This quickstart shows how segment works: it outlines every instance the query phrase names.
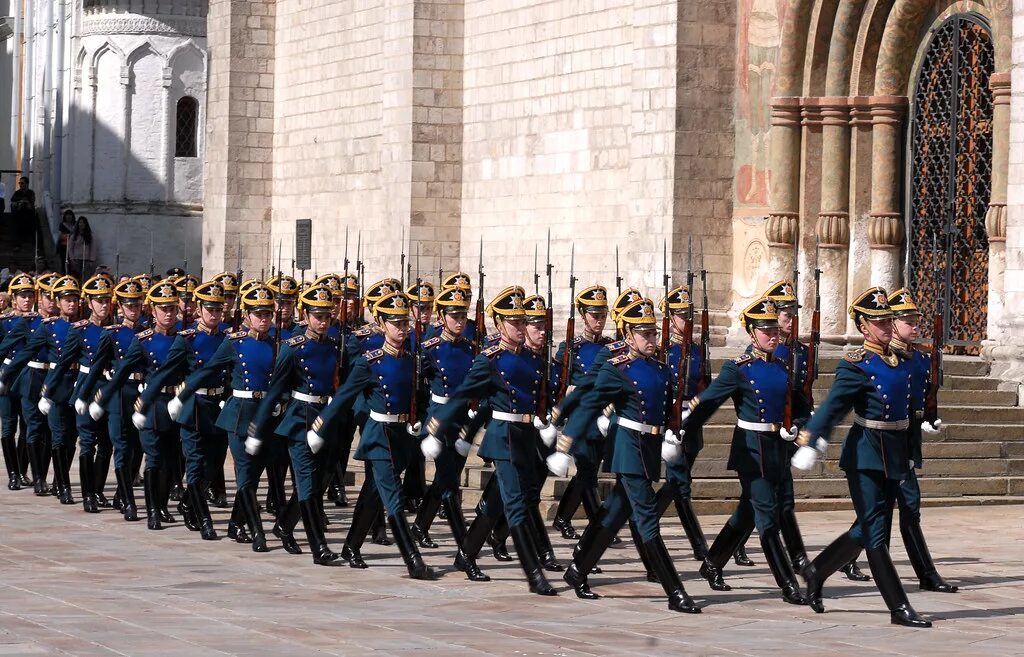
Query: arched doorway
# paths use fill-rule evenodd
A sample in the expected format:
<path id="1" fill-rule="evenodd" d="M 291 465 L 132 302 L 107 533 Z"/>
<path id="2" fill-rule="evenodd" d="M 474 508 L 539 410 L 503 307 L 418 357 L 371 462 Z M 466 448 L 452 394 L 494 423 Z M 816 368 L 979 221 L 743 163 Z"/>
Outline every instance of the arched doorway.
<path id="1" fill-rule="evenodd" d="M 952 15 L 933 32 L 919 70 L 914 91 L 909 139 L 908 176 L 909 183 L 907 279 L 927 319 L 938 309 L 943 312 L 946 344 L 974 353 L 986 335 L 988 287 L 988 241 L 985 226 L 985 216 L 991 193 L 993 98 L 988 82 L 995 65 L 993 36 L 983 17 L 970 13 Z M 930 337 L 932 324 L 926 321 L 922 333 Z"/>

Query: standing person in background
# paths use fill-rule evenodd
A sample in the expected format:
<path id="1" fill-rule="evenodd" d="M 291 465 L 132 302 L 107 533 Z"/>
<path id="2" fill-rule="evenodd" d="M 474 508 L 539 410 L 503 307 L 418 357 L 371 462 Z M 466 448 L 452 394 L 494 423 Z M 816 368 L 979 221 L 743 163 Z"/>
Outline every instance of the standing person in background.
<path id="1" fill-rule="evenodd" d="M 7 192 L 5 184 L 0 180 L 0 216 L 6 212 L 6 200 Z"/>
<path id="2" fill-rule="evenodd" d="M 68 271 L 77 278 L 81 278 L 95 268 L 95 245 L 89 224 L 85 216 L 80 216 L 75 223 L 74 229 L 68 239 L 67 246 Z"/>
<path id="3" fill-rule="evenodd" d="M 36 232 L 35 205 L 35 192 L 29 188 L 29 181 L 27 177 L 20 177 L 18 183 L 18 188 L 11 197 L 11 210 L 18 236 L 23 241 L 30 239 Z"/>
<path id="4" fill-rule="evenodd" d="M 63 269 L 64 273 L 68 273 L 68 243 L 76 225 L 76 218 L 74 212 L 67 208 L 63 213 L 59 227 L 57 251 L 59 259 L 63 265 Z"/>

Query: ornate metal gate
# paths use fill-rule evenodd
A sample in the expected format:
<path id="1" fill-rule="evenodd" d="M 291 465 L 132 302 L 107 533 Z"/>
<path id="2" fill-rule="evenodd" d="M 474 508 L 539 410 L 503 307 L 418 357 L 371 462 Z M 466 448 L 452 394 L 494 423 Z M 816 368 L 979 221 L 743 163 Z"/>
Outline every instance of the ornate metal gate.
<path id="1" fill-rule="evenodd" d="M 985 217 L 990 197 L 991 177 L 993 101 L 988 79 L 994 70 L 994 46 L 990 30 L 981 17 L 971 13 L 951 16 L 933 32 L 918 74 L 913 101 L 909 151 L 908 281 L 927 319 L 938 309 L 943 310 L 946 343 L 973 353 L 986 335 L 989 261 Z M 921 333 L 931 336 L 931 322 L 925 322 Z"/>

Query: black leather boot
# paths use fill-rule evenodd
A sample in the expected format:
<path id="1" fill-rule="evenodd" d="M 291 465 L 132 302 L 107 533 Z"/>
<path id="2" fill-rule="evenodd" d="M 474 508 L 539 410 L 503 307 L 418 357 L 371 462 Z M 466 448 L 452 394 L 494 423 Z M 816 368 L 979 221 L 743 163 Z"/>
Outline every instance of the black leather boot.
<path id="1" fill-rule="evenodd" d="M 823 613 L 822 591 L 824 583 L 830 576 L 854 559 L 861 549 L 848 533 L 844 532 L 830 544 L 812 561 L 808 572 L 810 576 L 805 576 L 807 580 L 807 591 L 806 596 L 809 606 L 817 613 Z"/>
<path id="2" fill-rule="evenodd" d="M 456 569 L 464 572 L 470 581 L 490 581 L 490 577 L 483 573 L 479 568 L 474 558 L 467 556 L 462 547 L 466 542 L 466 537 L 468 532 L 458 497 L 455 493 L 449 492 L 442 497 L 442 506 L 445 510 L 445 514 L 453 533 L 453 537 L 458 547 L 454 565 Z"/>
<path id="3" fill-rule="evenodd" d="M 121 510 L 125 520 L 133 522 L 139 520 L 133 485 L 134 475 L 129 466 L 123 466 L 115 470 L 115 474 L 117 479 L 121 497 Z"/>
<path id="4" fill-rule="evenodd" d="M 731 587 L 724 581 L 722 570 L 739 545 L 744 541 L 749 534 L 747 529 L 734 527 L 730 522 L 726 522 L 709 549 L 707 557 L 702 564 L 698 573 L 707 580 L 712 590 L 719 591 L 730 591 Z"/>
<path id="5" fill-rule="evenodd" d="M 919 521 L 905 520 L 901 517 L 900 522 L 901 535 L 912 566 L 919 580 L 921 589 L 934 592 L 953 593 L 958 592 L 958 587 L 945 581 L 938 573 L 924 537 Z"/>
<path id="6" fill-rule="evenodd" d="M 560 572 L 565 569 L 556 559 L 550 538 L 546 530 L 546 526 L 540 512 L 539 507 L 530 503 L 527 507 L 527 524 L 533 533 L 533 541 L 538 550 L 538 558 L 544 570 L 551 572 Z"/>
<path id="7" fill-rule="evenodd" d="M 780 535 L 775 532 L 760 536 L 760 542 L 770 569 L 782 593 L 782 599 L 789 604 L 800 605 L 807 605 L 808 601 L 801 592 L 792 569 L 789 557 L 785 550 Z"/>
<path id="8" fill-rule="evenodd" d="M 554 596 L 558 593 L 548 582 L 537 556 L 537 549 L 533 542 L 533 535 L 525 523 L 515 526 L 510 526 L 510 534 L 516 549 L 519 560 L 528 582 L 530 592 L 545 596 Z"/>
<path id="9" fill-rule="evenodd" d="M 159 469 L 159 487 L 160 495 L 157 500 L 162 521 L 168 523 L 173 523 L 177 521 L 170 513 L 168 509 L 172 480 L 171 474 L 166 467 Z"/>
<path id="10" fill-rule="evenodd" d="M 318 565 L 335 565 L 342 562 L 342 557 L 329 549 L 323 527 L 320 523 L 320 514 L 315 500 L 311 498 L 299 502 L 299 506 L 302 520 L 313 557 L 313 562 Z"/>
<path id="11" fill-rule="evenodd" d="M 509 529 L 506 516 L 502 515 L 495 524 L 487 537 L 487 545 L 491 548 L 493 557 L 499 561 L 513 561 L 509 553 L 507 547 L 507 541 L 509 534 Z"/>
<path id="12" fill-rule="evenodd" d="M 49 495 L 49 488 L 46 481 L 48 466 L 47 446 L 41 436 L 35 443 L 27 445 L 31 460 L 34 490 L 36 496 L 44 497 Z"/>
<path id="13" fill-rule="evenodd" d="M 236 491 L 236 494 L 228 524 L 227 535 L 229 539 L 242 544 L 248 544 L 252 542 L 252 538 L 246 530 L 247 519 L 243 510 L 242 495 L 241 491 Z"/>
<path id="14" fill-rule="evenodd" d="M 580 537 L 573 526 L 571 521 L 581 503 L 582 497 L 582 488 L 575 477 L 572 477 L 563 492 L 557 508 L 553 526 L 565 540 L 578 540 Z"/>
<path id="15" fill-rule="evenodd" d="M 261 517 L 259 512 L 255 489 L 254 487 L 248 486 L 236 492 L 236 505 L 240 499 L 241 512 L 248 527 L 253 552 L 269 552 Z"/>
<path id="16" fill-rule="evenodd" d="M 589 521 L 601 515 L 602 504 L 596 488 L 583 487 L 582 498 L 582 504 Z M 614 536 L 610 545 L 617 545 L 623 542 L 618 536 Z"/>
<path id="17" fill-rule="evenodd" d="M 661 536 L 660 535 L 643 544 L 643 548 L 668 598 L 668 609 L 685 613 L 701 613 L 701 610 L 688 595 L 685 590 Z"/>
<path id="18" fill-rule="evenodd" d="M 267 489 L 264 508 L 267 513 L 276 516 L 280 513 L 287 501 L 284 494 L 284 481 L 288 466 L 279 464 L 272 464 L 266 468 L 267 484 Z"/>
<path id="19" fill-rule="evenodd" d="M 779 521 L 781 536 L 793 570 L 806 578 L 805 571 L 810 563 L 793 508 L 780 512 Z"/>
<path id="20" fill-rule="evenodd" d="M 871 571 L 880 592 L 891 614 L 891 623 L 908 627 L 925 628 L 931 627 L 932 623 L 919 615 L 910 604 L 889 554 L 888 548 L 884 545 L 877 548 L 867 548 L 865 551 Z"/>
<path id="21" fill-rule="evenodd" d="M 177 505 L 177 511 L 182 517 L 183 523 L 189 531 L 197 532 L 200 528 L 199 519 L 195 511 L 195 504 L 186 488 L 186 494 L 180 500 Z"/>
<path id="22" fill-rule="evenodd" d="M 14 433 L 12 432 L 10 436 L 0 437 L 0 448 L 2 448 L 2 453 L 8 476 L 8 489 L 14 491 L 22 488 L 17 450 Z"/>
<path id="23" fill-rule="evenodd" d="M 649 582 L 659 583 L 658 573 L 653 568 L 638 529 L 634 521 L 630 518 L 628 524 L 633 542 L 646 572 L 646 577 Z"/>
<path id="24" fill-rule="evenodd" d="M 97 449 L 96 455 L 94 461 L 94 470 L 95 474 L 93 490 L 96 500 L 97 506 L 101 508 L 109 508 L 112 506 L 105 496 L 105 487 L 107 482 L 112 454 L 107 449 L 101 450 Z"/>
<path id="25" fill-rule="evenodd" d="M 592 572 L 617 532 L 602 526 L 600 514 L 596 519 L 590 521 L 574 551 L 573 561 L 566 570 L 563 578 L 573 589 L 577 597 L 583 599 L 596 599 L 600 597 L 589 588 L 588 576 Z"/>
<path id="26" fill-rule="evenodd" d="M 421 580 L 434 580 L 438 578 L 434 570 L 425 564 L 415 542 L 404 514 L 388 516 L 388 521 L 396 545 L 406 565 L 411 578 Z"/>
<path id="27" fill-rule="evenodd" d="M 143 476 L 144 497 L 147 514 L 147 528 L 151 530 L 159 530 L 163 529 L 161 522 L 161 516 L 157 501 L 160 495 L 159 485 L 160 479 L 160 475 L 158 469 L 154 468 L 149 468 L 144 471 Z"/>
<path id="28" fill-rule="evenodd" d="M 69 471 L 70 465 L 68 461 L 67 450 L 63 448 L 53 448 L 54 476 L 58 491 L 58 497 L 61 504 L 68 505 L 75 503 L 71 487 L 69 476 Z"/>
<path id="29" fill-rule="evenodd" d="M 202 540 L 220 540 L 214 528 L 205 492 L 205 486 L 201 483 L 195 484 L 188 484 L 187 490 L 191 500 L 195 517 L 199 525 Z"/>
<path id="30" fill-rule="evenodd" d="M 437 543 L 432 540 L 428 533 L 438 509 L 441 505 L 441 499 L 435 487 L 431 486 L 428 490 L 418 510 L 414 523 L 411 527 L 412 534 L 417 543 L 420 547 L 433 549 L 438 547 Z"/>
<path id="31" fill-rule="evenodd" d="M 378 505 L 377 513 L 373 517 L 372 533 L 371 542 L 376 545 L 387 546 L 392 545 L 392 540 L 388 537 L 384 511 L 382 507 Z"/>
<path id="32" fill-rule="evenodd" d="M 753 526 L 746 533 L 746 535 L 736 548 L 733 554 L 734 561 L 737 566 L 750 567 L 754 566 L 756 564 L 749 557 L 746 552 L 745 547 L 746 543 L 749 539 L 753 531 Z"/>
<path id="33" fill-rule="evenodd" d="M 849 580 L 863 582 L 870 581 L 871 577 L 861 571 L 856 561 L 856 554 L 850 561 L 842 566 L 841 570 Z"/>
<path id="34" fill-rule="evenodd" d="M 79 457 L 79 472 L 83 506 L 83 510 L 87 513 L 98 513 L 100 512 L 94 492 L 92 488 L 95 482 L 94 463 L 92 458 L 88 456 L 83 455 Z"/>
<path id="35" fill-rule="evenodd" d="M 348 506 L 344 483 L 345 479 L 345 474 L 339 461 L 335 466 L 332 476 L 327 488 L 327 499 L 335 504 L 335 506 L 340 508 Z"/>
<path id="36" fill-rule="evenodd" d="M 299 503 L 297 497 L 293 494 L 290 500 L 281 506 L 274 527 L 273 525 L 272 532 L 277 538 L 281 540 L 284 548 L 289 554 L 302 554 L 302 551 L 294 537 L 294 529 L 298 522 L 300 514 L 299 507 Z"/>
<path id="37" fill-rule="evenodd" d="M 707 558 L 708 545 L 698 518 L 693 508 L 690 498 L 677 494 L 674 500 L 678 515 L 683 529 L 690 543 L 695 561 L 702 561 Z"/>
<path id="38" fill-rule="evenodd" d="M 351 568 L 364 569 L 368 567 L 361 554 L 361 548 L 367 536 L 371 529 L 379 508 L 379 501 L 372 488 L 374 485 L 371 479 L 366 479 L 357 498 L 350 527 L 341 553 L 342 559 L 348 562 Z"/>

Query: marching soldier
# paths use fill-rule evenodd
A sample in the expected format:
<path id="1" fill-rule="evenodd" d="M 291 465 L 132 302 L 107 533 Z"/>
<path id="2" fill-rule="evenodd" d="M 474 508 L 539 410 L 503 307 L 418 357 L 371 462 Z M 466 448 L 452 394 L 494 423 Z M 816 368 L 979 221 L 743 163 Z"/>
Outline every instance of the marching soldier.
<path id="1" fill-rule="evenodd" d="M 8 282 L 8 291 L 12 298 L 12 308 L 0 317 L 0 355 L 6 362 L 24 343 L 25 336 L 22 325 L 36 316 L 32 309 L 35 298 L 35 284 L 30 274 L 18 273 Z M 0 443 L 8 475 L 8 490 L 19 490 L 30 483 L 24 476 L 28 464 L 22 460 L 15 439 L 15 434 L 22 420 L 20 403 L 8 391 L 0 396 Z M 25 441 L 26 437 L 22 435 L 20 440 Z"/>
<path id="2" fill-rule="evenodd" d="M 888 538 L 892 509 L 899 494 L 900 483 L 908 478 L 913 457 L 909 434 L 913 381 L 910 365 L 889 349 L 893 334 L 893 315 L 884 288 L 872 287 L 859 295 L 849 309 L 850 318 L 855 321 L 864 338 L 864 347 L 846 355 L 836 368 L 836 378 L 827 397 L 800 433 L 797 442 L 799 449 L 792 459 L 793 466 L 803 470 L 810 469 L 827 446 L 827 437 L 850 410 L 854 410 L 854 424 L 843 444 L 840 465 L 846 475 L 857 518 L 853 527 L 827 546 L 812 562 L 814 576 L 808 583 L 808 595 L 818 612 L 822 612 L 821 591 L 826 579 L 865 548 L 872 575 L 890 612 L 892 623 L 914 627 L 931 627 L 931 622 L 920 616 L 910 604 L 889 554 Z"/>
<path id="3" fill-rule="evenodd" d="M 292 276 L 278 274 L 267 280 L 265 284 L 273 293 L 275 301 L 275 311 L 281 318 L 281 340 L 289 339 L 304 328 L 295 319 L 295 312 L 299 291 L 298 283 Z M 270 330 L 270 337 L 276 337 L 277 329 L 276 325 L 272 324 Z"/>
<path id="4" fill-rule="evenodd" d="M 308 438 L 311 445 L 323 443 L 322 435 L 330 435 L 337 420 L 350 414 L 357 399 L 364 399 L 370 415 L 360 434 L 360 442 L 354 458 L 366 462 L 373 485 L 363 487 L 357 500 L 351 526 L 342 555 L 353 567 L 364 568 L 360 548 L 382 501 L 387 512 L 389 526 L 411 577 L 415 579 L 435 579 L 437 574 L 423 562 L 404 513 L 405 507 L 400 476 L 419 449 L 418 437 L 421 423 L 409 414 L 416 391 L 414 357 L 406 348 L 409 335 L 409 303 L 404 293 L 397 291 L 385 295 L 374 304 L 372 310 L 384 339 L 382 348 L 370 351 L 355 359 L 350 373 L 332 401 L 314 422 Z"/>
<path id="5" fill-rule="evenodd" d="M 217 427 L 228 433 L 236 475 L 237 488 L 228 533 L 229 537 L 241 543 L 251 542 L 254 553 L 268 551 L 264 529 L 257 504 L 256 489 L 261 473 L 267 461 L 287 460 L 287 454 L 280 441 L 274 441 L 251 456 L 245 447 L 246 430 L 268 388 L 275 361 L 275 342 L 269 335 L 274 315 L 274 294 L 267 286 L 257 284 L 248 287 L 240 299 L 247 329 L 232 333 L 219 346 L 213 356 L 187 378 L 176 398 L 184 404 L 198 391 L 222 383 L 224 370 L 230 371 L 232 392 L 216 420 Z M 288 551 L 298 550 L 298 546 L 293 542 L 285 546 Z M 248 535 L 243 529 L 248 524 Z"/>
<path id="6" fill-rule="evenodd" d="M 546 363 L 534 352 L 523 349 L 526 328 L 523 287 L 513 286 L 502 290 L 489 305 L 488 310 L 501 336 L 500 343 L 481 352 L 475 359 L 463 383 L 445 405 L 435 409 L 435 414 L 428 424 L 429 439 L 452 435 L 453 425 L 464 423 L 470 401 L 478 400 L 490 410 L 490 418 L 479 452 L 480 457 L 493 461 L 498 484 L 481 504 L 456 557 L 456 568 L 473 562 L 502 514 L 506 517 L 520 563 L 526 575 L 531 592 L 547 596 L 558 594 L 548 582 L 540 562 L 525 497 L 525 490 L 535 458 L 536 428 L 541 425 L 547 433 L 555 430 L 535 416 L 542 373 Z"/>
<path id="7" fill-rule="evenodd" d="M 185 401 L 176 396 L 166 403 L 169 417 L 180 425 L 181 448 L 185 458 L 185 471 L 188 497 L 179 503 L 178 508 L 189 530 L 200 531 L 202 540 L 217 540 L 206 498 L 206 486 L 213 480 L 215 467 L 223 468 L 222 450 L 226 451 L 227 435 L 216 424 L 225 390 L 226 374 L 222 368 L 220 379 L 209 387 L 197 389 Z M 140 396 L 140 404 L 144 407 L 155 402 L 161 390 L 178 387 L 190 373 L 195 371 L 211 360 L 225 338 L 221 328 L 224 316 L 224 289 L 219 282 L 210 281 L 198 285 L 191 294 L 198 304 L 198 319 L 194 327 L 180 331 L 162 363 L 147 381 L 147 387 Z"/>
<path id="8" fill-rule="evenodd" d="M 811 410 L 802 396 L 787 397 L 791 390 L 786 365 L 774 355 L 779 339 L 778 311 L 770 299 L 762 297 L 745 308 L 739 317 L 752 345 L 751 353 L 725 363 L 719 375 L 706 390 L 690 401 L 691 412 L 682 424 L 686 432 L 703 425 L 726 400 L 733 399 L 737 416 L 728 465 L 739 476 L 742 492 L 736 510 L 715 539 L 699 572 L 715 591 L 731 590 L 722 577 L 722 569 L 746 536 L 751 522 L 756 526 L 767 562 L 786 603 L 801 605 L 808 604 L 798 586 L 780 535 L 780 514 L 789 476 L 790 444 L 796 435 L 793 426 L 786 427 L 784 410 L 787 404 L 792 404 L 792 423 L 801 425 Z"/>
<path id="9" fill-rule="evenodd" d="M 605 455 L 604 437 L 594 424 L 585 428 L 584 432 L 573 444 L 573 456 L 577 470 L 576 475 L 571 479 L 560 500 L 553 525 L 567 539 L 580 538 L 570 522 L 581 503 L 589 519 L 595 519 L 601 503 L 597 491 L 600 465 Z M 583 335 L 574 337 L 573 344 L 560 343 L 555 358 L 561 363 L 566 349 L 570 349 L 572 365 L 570 372 L 569 385 L 576 385 L 594 364 L 597 354 L 613 340 L 603 335 L 608 316 L 607 290 L 602 286 L 596 285 L 587 288 L 577 294 L 574 300 L 584 325 Z"/>
<path id="10" fill-rule="evenodd" d="M 365 323 L 360 305 L 358 276 L 350 273 L 342 276 L 341 294 L 337 308 L 338 325 L 343 347 L 348 350 L 353 346 L 349 339 L 353 332 L 361 328 Z M 334 503 L 336 507 L 348 507 L 348 502 L 345 487 L 345 482 L 356 426 L 349 418 L 339 426 L 338 458 L 327 488 L 327 499 Z M 345 363 L 349 364 L 358 353 L 348 352 L 345 356 Z"/>
<path id="11" fill-rule="evenodd" d="M 135 401 L 131 421 L 139 431 L 142 449 L 145 455 L 144 485 L 148 530 L 162 530 L 163 522 L 172 523 L 176 521 L 167 509 L 174 460 L 181 454 L 179 428 L 168 415 L 167 404 L 173 397 L 175 391 L 173 386 L 152 389 L 150 395 L 151 403 L 147 403 L 140 397 Z M 175 327 L 179 317 L 179 295 L 172 283 L 157 283 L 148 292 L 147 301 L 152 308 L 153 327 L 135 335 L 123 358 L 116 364 L 110 379 L 95 395 L 95 399 L 89 406 L 89 414 L 97 421 L 112 409 L 118 398 L 117 392 L 121 391 L 134 374 L 141 373 L 143 380 L 157 371 L 166 359 L 176 337 Z"/>
<path id="12" fill-rule="evenodd" d="M 247 447 L 251 453 L 257 453 L 263 443 L 277 436 L 286 441 L 292 466 L 294 489 L 291 499 L 279 510 L 273 532 L 289 548 L 294 541 L 293 531 L 301 515 L 315 565 L 335 565 L 342 559 L 329 548 L 316 496 L 320 494 L 324 463 L 317 455 L 323 444 L 309 445 L 307 433 L 313 422 L 326 405 L 333 391 L 339 355 L 337 342 L 326 335 L 333 313 L 334 300 L 330 289 L 322 285 L 314 285 L 303 292 L 299 299 L 308 323 L 303 334 L 294 336 L 281 345 L 267 391 L 248 427 Z M 286 404 L 279 421 L 275 417 L 275 410 L 279 404 Z"/>
<path id="13" fill-rule="evenodd" d="M 616 317 L 629 352 L 607 360 L 598 372 L 593 385 L 568 421 L 557 451 L 547 461 L 554 475 L 564 476 L 572 459 L 574 441 L 591 427 L 609 404 L 613 404 L 617 420 L 608 434 L 614 445 L 610 469 L 617 475 L 615 488 L 598 513 L 593 515 L 580 541 L 572 562 L 563 577 L 579 598 L 595 599 L 599 596 L 590 589 L 587 577 L 627 520 L 634 519 L 641 542 L 637 546 L 656 574 L 666 593 L 670 610 L 688 613 L 700 613 L 701 608 L 687 595 L 661 536 L 653 483 L 660 480 L 661 460 L 671 461 L 682 458 L 681 441 L 668 426 L 674 423 L 671 373 L 669 367 L 656 359 L 658 330 L 652 302 L 644 298 L 629 305 Z"/>
<path id="14" fill-rule="evenodd" d="M 414 350 L 424 339 L 425 334 L 431 325 L 435 293 L 433 284 L 425 281 L 414 282 L 405 290 L 410 304 L 411 329 L 409 333 L 409 349 Z M 426 492 L 425 465 L 424 455 L 417 449 L 412 452 L 403 480 L 403 492 L 408 511 L 415 513 L 419 510 Z M 421 407 L 426 406 L 425 401 Z"/>
<path id="15" fill-rule="evenodd" d="M 910 425 L 910 440 L 911 460 L 907 478 L 900 483 L 897 499 L 899 509 L 900 529 L 906 551 L 923 590 L 950 593 L 958 591 L 958 587 L 947 583 L 938 573 L 924 537 L 920 523 L 921 505 L 921 493 L 915 469 L 922 467 L 923 433 L 936 434 L 941 430 L 941 419 L 933 424 L 923 419 L 926 393 L 931 375 L 930 368 L 930 357 L 916 345 L 920 331 L 921 313 L 908 289 L 902 288 L 889 295 L 888 300 L 894 316 L 894 333 L 890 346 L 891 350 L 910 364 L 912 385 L 911 392 L 911 407 L 914 413 Z"/>
<path id="16" fill-rule="evenodd" d="M 110 442 L 107 423 L 94 421 L 88 414 L 78 414 L 72 406 L 73 400 L 80 397 L 80 391 L 96 362 L 110 359 L 113 346 L 107 335 L 111 309 L 113 282 L 108 276 L 102 273 L 89 279 L 81 289 L 88 306 L 89 318 L 74 323 L 68 332 L 66 342 L 46 376 L 41 394 L 40 407 L 48 415 L 62 413 L 67 420 L 74 419 L 80 440 L 79 469 L 83 508 L 86 513 L 99 513 L 98 493 L 105 482 L 105 475 L 101 481 L 97 473 L 98 447 L 102 441 Z"/>
<path id="17" fill-rule="evenodd" d="M 465 297 L 467 308 L 472 306 L 473 295 L 471 282 L 469 276 L 462 272 L 455 272 L 443 278 L 440 282 L 440 290 L 444 291 L 450 288 L 455 288 L 461 291 Z M 443 320 L 439 317 L 437 321 L 432 322 L 422 338 L 426 340 L 432 339 L 441 333 L 443 329 Z M 474 319 L 469 318 L 461 336 L 472 343 L 475 339 L 477 327 Z"/>

